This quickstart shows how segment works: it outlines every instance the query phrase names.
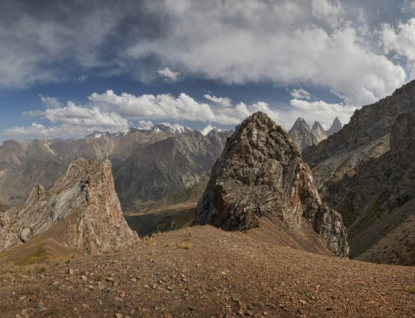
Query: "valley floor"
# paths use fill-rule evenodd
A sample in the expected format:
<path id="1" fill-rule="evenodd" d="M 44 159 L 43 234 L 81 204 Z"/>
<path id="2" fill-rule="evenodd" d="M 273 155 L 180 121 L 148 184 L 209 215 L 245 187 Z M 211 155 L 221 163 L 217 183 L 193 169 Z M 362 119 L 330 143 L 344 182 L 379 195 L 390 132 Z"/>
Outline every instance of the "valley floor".
<path id="1" fill-rule="evenodd" d="M 229 317 L 240 316 L 263 317 L 415 317 L 415 268 L 372 264 L 307 253 L 284 246 L 268 239 L 263 229 L 255 229 L 246 234 L 225 232 L 209 226 L 188 228 L 140 240 L 129 248 L 91 257 L 72 256 L 44 264 L 25 266 L 15 266 L 3 265 L 0 271 L 0 317 Z"/>

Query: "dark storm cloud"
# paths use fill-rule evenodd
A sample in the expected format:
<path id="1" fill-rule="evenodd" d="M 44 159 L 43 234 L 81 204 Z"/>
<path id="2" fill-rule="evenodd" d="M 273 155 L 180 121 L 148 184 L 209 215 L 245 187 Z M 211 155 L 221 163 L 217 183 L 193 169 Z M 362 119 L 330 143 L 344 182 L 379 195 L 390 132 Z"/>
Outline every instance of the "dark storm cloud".
<path id="1" fill-rule="evenodd" d="M 160 70 L 167 69 L 183 78 L 188 76 L 235 84 L 270 82 L 279 85 L 300 85 L 304 83 L 327 88 L 350 104 L 359 105 L 376 100 L 402 84 L 407 78 L 413 67 L 406 62 L 411 45 L 403 51 L 396 42 L 406 40 L 406 35 L 397 33 L 412 28 L 412 24 L 406 25 L 415 5 L 413 1 L 379 1 L 297 0 L 293 1 L 249 0 L 211 0 L 71 1 L 15 1 L 5 0 L 0 16 L 0 87 L 23 87 L 37 83 L 76 80 L 83 74 L 89 77 L 126 75 L 145 83 L 160 79 Z M 404 62 L 391 58 L 397 54 Z"/>
<path id="2" fill-rule="evenodd" d="M 0 85 L 6 87 L 20 87 L 40 82 L 49 82 L 65 80 L 71 77 L 79 77 L 80 72 L 91 70 L 108 75 L 122 73 L 132 69 L 123 58 L 123 53 L 130 45 L 138 43 L 142 40 L 150 41 L 163 38 L 166 34 L 168 18 L 162 11 L 163 4 L 159 5 L 153 2 L 139 1 L 3 1 L 0 13 Z M 149 57 L 142 61 L 138 61 L 133 68 L 135 72 L 139 72 L 141 67 L 159 63 Z M 153 65 L 156 70 L 159 65 Z"/>

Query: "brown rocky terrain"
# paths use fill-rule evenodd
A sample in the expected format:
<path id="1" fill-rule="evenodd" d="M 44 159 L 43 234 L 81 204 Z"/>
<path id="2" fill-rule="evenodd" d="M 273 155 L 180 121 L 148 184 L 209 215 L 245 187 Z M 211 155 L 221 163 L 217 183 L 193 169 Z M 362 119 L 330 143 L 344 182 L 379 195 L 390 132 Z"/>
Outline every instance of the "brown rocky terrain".
<path id="1" fill-rule="evenodd" d="M 88 160 L 79 158 L 70 165 L 65 175 L 56 182 L 49 192 L 45 191 L 43 187 L 39 184 L 34 187 L 26 203 L 21 207 L 16 207 L 9 209 L 0 215 L 0 252 L 30 241 L 35 237 L 37 246 L 44 244 L 42 240 L 47 240 L 51 237 L 59 244 L 76 250 L 80 252 L 92 253 L 122 246 L 137 237 L 128 226 L 122 214 L 121 206 L 114 188 L 114 184 L 111 169 L 111 164 L 109 160 L 103 161 L 92 159 Z M 11 252 L 6 253 L 8 258 L 20 253 L 20 249 L 15 249 Z M 26 243 L 21 249 L 28 249 Z M 37 247 L 34 252 L 36 255 Z"/>
<path id="2" fill-rule="evenodd" d="M 244 234 L 237 232 L 227 232 L 208 226 L 190 228 L 158 235 L 139 241 L 131 248 L 123 248 L 91 257 L 82 257 L 70 254 L 65 257 L 30 266 L 2 265 L 0 272 L 0 317 L 225 317 L 413 317 L 415 313 L 415 274 L 412 268 L 373 264 L 304 252 L 287 246 L 263 227 L 251 230 Z"/>
<path id="3" fill-rule="evenodd" d="M 302 223 L 308 223 L 324 240 L 327 247 L 338 256 L 347 257 L 348 251 L 347 234 L 340 215 L 322 202 L 315 186 L 311 172 L 307 164 L 302 161 L 299 150 L 292 142 L 287 133 L 264 113 L 260 112 L 254 114 L 237 126 L 234 134 L 228 139 L 224 150 L 212 169 L 210 180 L 197 208 L 195 218 L 196 224 L 210 224 L 226 230 L 247 230 L 258 226 L 260 218 L 267 218 L 280 226 L 297 231 L 297 236 L 307 240 L 310 233 L 303 230 Z"/>

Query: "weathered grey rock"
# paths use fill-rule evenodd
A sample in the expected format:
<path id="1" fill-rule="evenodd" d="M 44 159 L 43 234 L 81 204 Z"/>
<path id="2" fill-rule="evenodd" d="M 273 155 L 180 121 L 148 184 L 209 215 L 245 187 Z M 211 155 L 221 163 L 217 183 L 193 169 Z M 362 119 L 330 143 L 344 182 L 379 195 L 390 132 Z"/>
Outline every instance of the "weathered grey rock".
<path id="1" fill-rule="evenodd" d="M 342 129 L 343 126 L 340 121 L 338 117 L 336 117 L 333 122 L 329 129 L 326 131 L 326 135 L 329 136 L 330 136 L 338 132 Z"/>
<path id="2" fill-rule="evenodd" d="M 415 195 L 413 191 L 415 187 L 415 163 L 413 159 L 415 155 L 415 109 L 413 111 L 399 115 L 390 132 L 390 141 L 391 149 L 380 157 L 360 165 L 353 176 L 345 176 L 336 183 L 330 183 L 326 185 L 326 196 L 336 204 L 336 208 L 348 222 L 351 251 L 351 255 L 365 260 L 386 263 L 415 265 L 415 248 L 413 244 L 415 237 L 415 231 L 413 227 L 405 227 L 406 222 L 412 223 L 414 218 Z M 384 242 L 380 247 L 379 242 Z M 364 257 L 359 256 L 365 253 Z"/>
<path id="3" fill-rule="evenodd" d="M 324 129 L 318 121 L 314 122 L 313 126 L 311 130 L 313 138 L 313 144 L 316 145 L 327 138 L 327 135 Z"/>
<path id="4" fill-rule="evenodd" d="M 298 118 L 291 129 L 288 133 L 296 145 L 302 150 L 309 146 L 313 145 L 317 145 L 319 143 L 323 140 L 327 138 L 327 135 L 320 123 L 316 122 L 313 125 L 312 130 L 303 118 Z"/>
<path id="5" fill-rule="evenodd" d="M 258 217 L 269 215 L 279 218 L 289 228 L 296 230 L 300 229 L 302 222 L 310 222 L 316 232 L 324 238 L 329 249 L 338 256 L 347 257 L 348 251 L 347 234 L 340 215 L 323 204 L 315 187 L 312 175 L 308 165 L 302 161 L 299 149 L 292 142 L 287 133 L 264 113 L 258 112 L 251 116 L 238 126 L 235 132 L 228 140 L 222 154 L 213 167 L 210 180 L 203 196 L 198 205 L 195 217 L 195 224 L 210 224 L 228 230 L 245 230 L 258 226 Z"/>
<path id="6" fill-rule="evenodd" d="M 32 190 L 28 199 L 22 207 L 13 207 L 0 215 L 0 251 L 25 243 L 36 236 L 49 230 L 58 224 L 65 222 L 57 235 L 67 247 L 75 248 L 83 252 L 91 253 L 125 245 L 138 236 L 131 230 L 123 217 L 119 200 L 115 191 L 110 161 L 77 159 L 69 167 L 65 175 L 56 182 L 48 193 L 41 185 L 36 185 Z"/>

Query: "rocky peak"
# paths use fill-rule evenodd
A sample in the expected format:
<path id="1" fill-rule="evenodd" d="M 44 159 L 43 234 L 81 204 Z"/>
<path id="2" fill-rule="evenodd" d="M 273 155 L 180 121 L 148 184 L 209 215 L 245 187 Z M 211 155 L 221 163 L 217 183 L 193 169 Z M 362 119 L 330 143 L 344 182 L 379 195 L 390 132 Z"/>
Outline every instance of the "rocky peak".
<path id="1" fill-rule="evenodd" d="M 28 145 L 27 150 L 27 156 L 32 158 L 41 159 L 45 156 L 55 155 L 54 154 L 54 152 L 50 149 L 48 144 L 46 141 L 42 141 L 37 139 L 35 139 Z"/>
<path id="2" fill-rule="evenodd" d="M 313 125 L 312 129 L 311 130 L 313 141 L 314 146 L 327 138 L 327 135 L 324 129 L 319 122 L 316 121 Z"/>
<path id="3" fill-rule="evenodd" d="M 320 123 L 315 122 L 311 130 L 309 126 L 306 121 L 302 118 L 298 118 L 291 129 L 288 133 L 296 145 L 302 150 L 312 145 L 316 145 L 323 140 L 327 138 L 326 133 Z"/>
<path id="4" fill-rule="evenodd" d="M 287 228 L 300 231 L 302 222 L 309 222 L 315 231 L 323 237 L 329 249 L 337 255 L 344 257 L 348 256 L 347 234 L 340 215 L 323 204 L 315 187 L 311 172 L 307 164 L 302 161 L 298 147 L 292 142 L 287 133 L 264 113 L 258 112 L 248 118 L 236 128 L 235 132 L 228 140 L 224 150 L 212 169 L 210 180 L 202 198 L 199 202 L 195 217 L 195 224 L 210 224 L 228 230 L 246 230 L 258 226 L 260 217 L 271 216 L 282 222 Z"/>
<path id="5" fill-rule="evenodd" d="M 395 122 L 398 115 L 415 109 L 415 79 L 395 91 L 392 95 L 385 98 L 371 105 L 365 106 L 360 109 L 355 111 L 350 120 L 340 131 L 319 144 L 315 147 L 310 147 L 303 153 L 303 157 L 308 164 L 313 167 L 329 158 L 344 152 L 349 152 L 363 146 L 368 145 L 379 140 L 390 132 L 392 126 Z"/>
<path id="6" fill-rule="evenodd" d="M 0 216 L 0 251 L 22 244 L 47 231 L 52 231 L 55 225 L 60 224 L 59 233 L 55 233 L 65 245 L 87 253 L 92 253 L 123 245 L 136 236 L 130 229 L 122 215 L 121 206 L 114 188 L 114 184 L 111 169 L 111 164 L 109 160 L 102 161 L 96 160 L 76 159 L 69 167 L 65 175 L 56 182 L 48 193 L 40 184 L 35 186 L 26 202 L 23 206 L 10 209 Z"/>
<path id="7" fill-rule="evenodd" d="M 299 117 L 294 124 L 292 128 L 292 129 L 305 130 L 310 130 L 310 128 L 306 121 L 303 118 Z"/>
<path id="8" fill-rule="evenodd" d="M 343 126 L 340 121 L 338 117 L 336 117 L 333 122 L 331 126 L 327 132 L 325 133 L 329 136 L 334 134 L 341 130 Z"/>

